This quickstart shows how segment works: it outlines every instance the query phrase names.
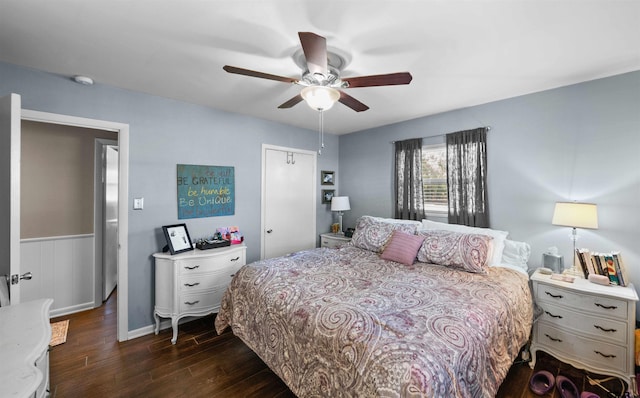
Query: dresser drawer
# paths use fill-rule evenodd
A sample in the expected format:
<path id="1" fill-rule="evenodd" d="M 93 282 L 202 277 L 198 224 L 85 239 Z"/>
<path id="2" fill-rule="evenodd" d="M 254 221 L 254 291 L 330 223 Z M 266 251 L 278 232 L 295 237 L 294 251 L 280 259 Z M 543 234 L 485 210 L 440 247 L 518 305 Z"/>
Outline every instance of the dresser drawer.
<path id="1" fill-rule="evenodd" d="M 536 290 L 536 298 L 539 303 L 548 302 L 589 312 L 594 315 L 600 315 L 618 318 L 623 320 L 627 320 L 627 301 L 613 298 L 582 294 L 554 286 L 538 283 Z"/>
<path id="2" fill-rule="evenodd" d="M 227 286 L 231 281 L 235 274 L 241 266 L 239 263 L 237 266 L 233 265 L 216 269 L 214 271 L 206 273 L 192 273 L 180 276 L 179 287 L 181 292 L 187 293 L 200 291 L 210 289 L 216 286 Z"/>
<path id="3" fill-rule="evenodd" d="M 570 329 L 598 340 L 626 345 L 628 325 L 627 323 L 619 320 L 603 318 L 576 312 L 568 307 L 558 306 L 545 301 L 540 301 L 539 306 L 544 310 L 540 320 L 561 328 Z"/>
<path id="4" fill-rule="evenodd" d="M 544 322 L 536 322 L 535 327 L 536 331 L 535 334 L 538 344 L 551 348 L 552 352 L 556 351 L 577 359 L 581 362 L 585 363 L 598 369 L 614 370 L 623 373 L 632 372 L 632 369 L 626 369 L 627 359 L 627 351 L 625 347 L 614 344 L 594 340 L 579 336 L 570 331 L 556 328 Z"/>
<path id="5" fill-rule="evenodd" d="M 219 306 L 224 292 L 227 286 L 218 286 L 213 289 L 208 291 L 189 294 L 182 294 L 179 299 L 179 309 L 180 313 L 188 314 L 189 312 L 193 312 L 210 309 L 215 309 Z"/>
<path id="6" fill-rule="evenodd" d="M 235 252 L 227 253 L 211 257 L 193 258 L 177 260 L 177 267 L 178 265 L 180 275 L 186 275 L 191 274 L 212 272 L 220 268 L 227 268 L 238 264 L 243 266 L 245 262 L 243 250 L 240 252 Z"/>
<path id="7" fill-rule="evenodd" d="M 326 248 L 338 248 L 345 244 L 346 242 L 333 239 L 323 238 L 321 238 L 321 247 Z"/>

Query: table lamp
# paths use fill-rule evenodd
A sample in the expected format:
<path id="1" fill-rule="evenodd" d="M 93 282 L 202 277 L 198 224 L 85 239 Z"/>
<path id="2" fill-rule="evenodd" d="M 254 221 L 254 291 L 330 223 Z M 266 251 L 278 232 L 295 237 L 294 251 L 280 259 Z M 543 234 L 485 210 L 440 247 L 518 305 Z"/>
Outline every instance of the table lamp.
<path id="1" fill-rule="evenodd" d="M 570 236 L 573 242 L 573 260 L 572 267 L 568 273 L 579 276 L 584 274 L 581 269 L 576 264 L 576 252 L 577 228 L 594 229 L 598 229 L 598 225 L 597 208 L 596 204 L 589 203 L 567 202 L 556 202 L 552 222 L 553 225 L 572 227 L 572 233 Z"/>
<path id="2" fill-rule="evenodd" d="M 337 211 L 339 220 L 339 233 L 343 235 L 343 228 L 342 219 L 344 211 L 350 210 L 350 204 L 348 196 L 334 196 L 331 201 L 331 211 Z"/>

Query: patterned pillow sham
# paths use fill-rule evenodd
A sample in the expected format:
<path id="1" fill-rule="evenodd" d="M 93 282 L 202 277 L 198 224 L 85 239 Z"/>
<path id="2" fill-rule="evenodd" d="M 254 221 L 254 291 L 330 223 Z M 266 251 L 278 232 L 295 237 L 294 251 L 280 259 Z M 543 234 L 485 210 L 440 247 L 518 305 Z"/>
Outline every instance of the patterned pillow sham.
<path id="1" fill-rule="evenodd" d="M 395 230 L 388 244 L 384 249 L 381 255 L 381 259 L 393 261 L 407 265 L 411 265 L 415 262 L 418 251 L 421 247 L 425 237 L 423 236 L 409 234 Z"/>
<path id="2" fill-rule="evenodd" d="M 493 237 L 492 250 L 489 256 L 489 266 L 499 266 L 502 262 L 502 256 L 504 248 L 504 242 L 509 233 L 506 231 L 497 230 L 488 228 L 470 227 L 465 225 L 451 224 L 431 221 L 426 219 L 422 221 L 422 229 L 429 230 L 443 230 L 469 234 L 476 234 L 487 235 Z"/>
<path id="3" fill-rule="evenodd" d="M 368 216 L 362 216 L 357 220 L 355 230 L 351 242 L 356 247 L 378 253 L 382 252 L 393 232 L 397 230 L 409 234 L 415 234 L 420 224 L 414 221 L 404 220 L 394 220 Z"/>
<path id="4" fill-rule="evenodd" d="M 451 231 L 437 230 L 420 230 L 417 235 L 424 235 L 425 239 L 417 255 L 418 261 L 422 262 L 442 265 L 461 269 L 468 272 L 486 274 L 490 259 L 491 248 L 493 237 L 479 234 L 468 234 Z"/>

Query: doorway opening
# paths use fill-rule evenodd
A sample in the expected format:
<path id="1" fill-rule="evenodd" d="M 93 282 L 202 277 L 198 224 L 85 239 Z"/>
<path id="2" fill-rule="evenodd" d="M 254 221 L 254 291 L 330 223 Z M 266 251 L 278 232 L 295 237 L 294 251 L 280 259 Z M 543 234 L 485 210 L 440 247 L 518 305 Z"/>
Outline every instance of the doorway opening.
<path id="1" fill-rule="evenodd" d="M 117 197 L 118 201 L 117 210 L 116 246 L 117 250 L 117 284 L 118 288 L 117 301 L 117 334 L 119 342 L 128 340 L 128 247 L 127 243 L 128 229 L 128 215 L 127 211 L 128 191 L 128 162 L 129 140 L 129 126 L 125 124 L 43 112 L 27 110 L 22 110 L 21 120 L 30 121 L 97 130 L 101 130 L 117 133 L 117 138 L 118 158 L 117 162 L 118 168 Z M 99 304 L 103 301 L 102 286 L 99 293 L 93 296 L 99 296 Z M 99 290 L 95 287 L 95 279 L 91 287 L 95 294 Z M 97 239 L 94 239 L 95 247 L 102 246 L 101 242 L 97 244 Z M 94 235 L 98 225 L 94 221 Z M 102 272 L 102 269 L 98 270 L 94 268 L 93 273 Z M 90 206 L 94 206 L 93 202 Z M 92 252 L 96 251 L 92 248 Z"/>

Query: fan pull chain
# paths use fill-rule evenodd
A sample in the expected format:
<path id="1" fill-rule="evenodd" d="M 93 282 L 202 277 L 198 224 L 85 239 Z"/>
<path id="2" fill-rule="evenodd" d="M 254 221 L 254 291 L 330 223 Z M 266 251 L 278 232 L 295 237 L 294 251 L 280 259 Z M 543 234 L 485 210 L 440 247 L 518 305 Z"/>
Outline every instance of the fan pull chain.
<path id="1" fill-rule="evenodd" d="M 319 147 L 318 154 L 321 155 L 322 153 L 322 148 L 324 148 L 325 147 L 324 142 L 324 136 L 323 115 L 323 110 L 319 110 Z"/>

